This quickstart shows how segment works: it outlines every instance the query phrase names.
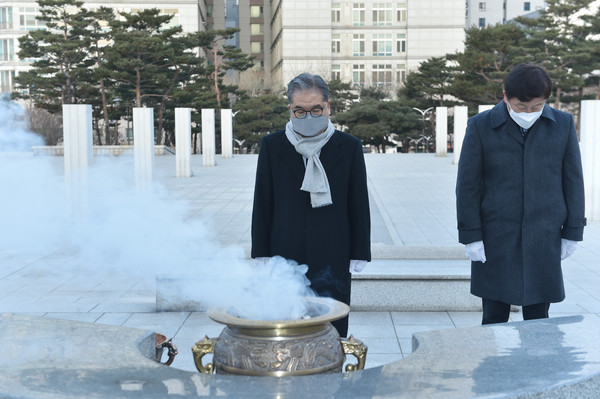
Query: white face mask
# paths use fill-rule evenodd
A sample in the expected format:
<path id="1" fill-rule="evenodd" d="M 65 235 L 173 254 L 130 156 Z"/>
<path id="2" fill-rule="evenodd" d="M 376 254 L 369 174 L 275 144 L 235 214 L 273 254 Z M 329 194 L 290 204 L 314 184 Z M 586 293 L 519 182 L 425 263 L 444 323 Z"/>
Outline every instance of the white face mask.
<path id="1" fill-rule="evenodd" d="M 524 129 L 529 129 L 537 120 L 542 115 L 543 109 L 537 112 L 525 113 L 527 112 L 515 112 L 507 103 L 509 110 L 509 114 L 514 121 L 521 127 Z"/>

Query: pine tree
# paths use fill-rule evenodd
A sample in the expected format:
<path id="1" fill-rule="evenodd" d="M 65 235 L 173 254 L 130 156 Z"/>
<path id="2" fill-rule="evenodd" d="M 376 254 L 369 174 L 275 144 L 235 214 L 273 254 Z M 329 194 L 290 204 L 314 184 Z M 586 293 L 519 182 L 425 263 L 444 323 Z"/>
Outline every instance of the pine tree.
<path id="1" fill-rule="evenodd" d="M 83 2 L 76 0 L 38 0 L 40 15 L 37 19 L 44 22 L 47 29 L 35 30 L 19 38 L 20 49 L 18 56 L 22 59 L 33 58 L 32 69 L 19 75 L 15 80 L 19 90 L 29 89 L 29 98 L 38 106 L 53 112 L 59 111 L 62 104 L 75 104 L 80 102 L 80 92 L 81 86 L 89 72 L 88 68 L 94 63 L 88 54 L 89 42 L 86 29 L 90 23 L 86 9 L 82 9 Z"/>

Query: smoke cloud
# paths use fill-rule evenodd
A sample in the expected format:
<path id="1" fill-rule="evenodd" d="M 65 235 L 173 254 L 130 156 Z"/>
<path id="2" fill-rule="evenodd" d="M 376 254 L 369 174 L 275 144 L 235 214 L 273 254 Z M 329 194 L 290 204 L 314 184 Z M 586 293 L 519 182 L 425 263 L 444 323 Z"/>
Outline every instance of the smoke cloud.
<path id="1" fill-rule="evenodd" d="M 252 319 L 275 320 L 296 319 L 304 315 L 306 308 L 305 297 L 313 295 L 305 274 L 308 267 L 280 258 L 273 258 L 262 268 L 245 258 L 242 248 L 234 247 L 223 248 L 214 238 L 207 220 L 189 218 L 191 206 L 185 199 L 176 197 L 154 181 L 151 191 L 139 191 L 135 186 L 133 156 L 95 157 L 87 178 L 85 195 L 75 201 L 68 197 L 62 157 L 31 156 L 31 145 L 43 145 L 43 140 L 27 130 L 23 110 L 15 103 L 0 101 L 0 213 L 0 252 L 26 256 L 57 253 L 69 260 L 57 266 L 55 272 L 81 275 L 117 273 L 126 276 L 164 276 L 183 277 L 187 282 L 180 287 L 178 294 L 182 299 L 200 302 L 206 306 L 233 309 L 238 315 Z M 73 204 L 81 208 L 74 213 Z"/>

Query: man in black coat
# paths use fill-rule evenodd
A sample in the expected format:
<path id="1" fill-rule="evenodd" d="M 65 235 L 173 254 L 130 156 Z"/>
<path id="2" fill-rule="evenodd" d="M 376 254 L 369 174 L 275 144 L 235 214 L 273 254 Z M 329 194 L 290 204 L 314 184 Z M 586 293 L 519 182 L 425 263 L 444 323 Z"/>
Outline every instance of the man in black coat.
<path id="1" fill-rule="evenodd" d="M 483 324 L 506 322 L 509 318 L 510 305 L 521 305 L 524 320 L 547 318 L 550 303 L 561 302 L 565 297 L 561 260 L 572 254 L 583 237 L 584 219 L 584 191 L 579 144 L 572 115 L 545 105 L 552 91 L 551 81 L 545 70 L 533 64 L 520 64 L 511 71 L 504 83 L 504 100 L 490 110 L 481 113 L 469 119 L 459 162 L 456 191 L 459 238 L 471 260 L 471 293 L 482 298 L 483 312 Z"/>
<path id="2" fill-rule="evenodd" d="M 330 106 L 328 85 L 320 76 L 305 73 L 296 77 L 289 83 L 287 93 L 289 102 L 290 118 L 285 130 L 270 134 L 262 139 L 257 167 L 251 229 L 252 241 L 251 256 L 260 262 L 274 256 L 280 256 L 308 266 L 307 276 L 311 283 L 311 287 L 318 295 L 333 298 L 350 305 L 351 272 L 360 272 L 371 259 L 370 246 L 370 215 L 364 158 L 360 140 L 343 132 L 335 130 L 329 119 Z M 332 323 L 342 337 L 347 337 L 348 317 Z"/>

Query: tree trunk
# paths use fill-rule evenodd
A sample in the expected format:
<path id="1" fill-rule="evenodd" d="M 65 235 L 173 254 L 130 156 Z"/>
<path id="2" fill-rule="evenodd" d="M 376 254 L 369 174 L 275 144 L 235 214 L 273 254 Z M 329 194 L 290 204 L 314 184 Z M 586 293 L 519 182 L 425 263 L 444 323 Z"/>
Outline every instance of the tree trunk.
<path id="1" fill-rule="evenodd" d="M 559 86 L 556 91 L 556 97 L 555 101 L 554 108 L 559 109 L 561 93 L 562 93 L 562 90 Z"/>
<path id="2" fill-rule="evenodd" d="M 219 111 L 221 109 L 221 105 L 220 92 L 218 84 L 218 62 L 217 45 L 216 41 L 214 43 L 213 41 L 213 46 L 214 68 L 214 79 L 215 91 L 217 99 L 218 107 Z"/>

